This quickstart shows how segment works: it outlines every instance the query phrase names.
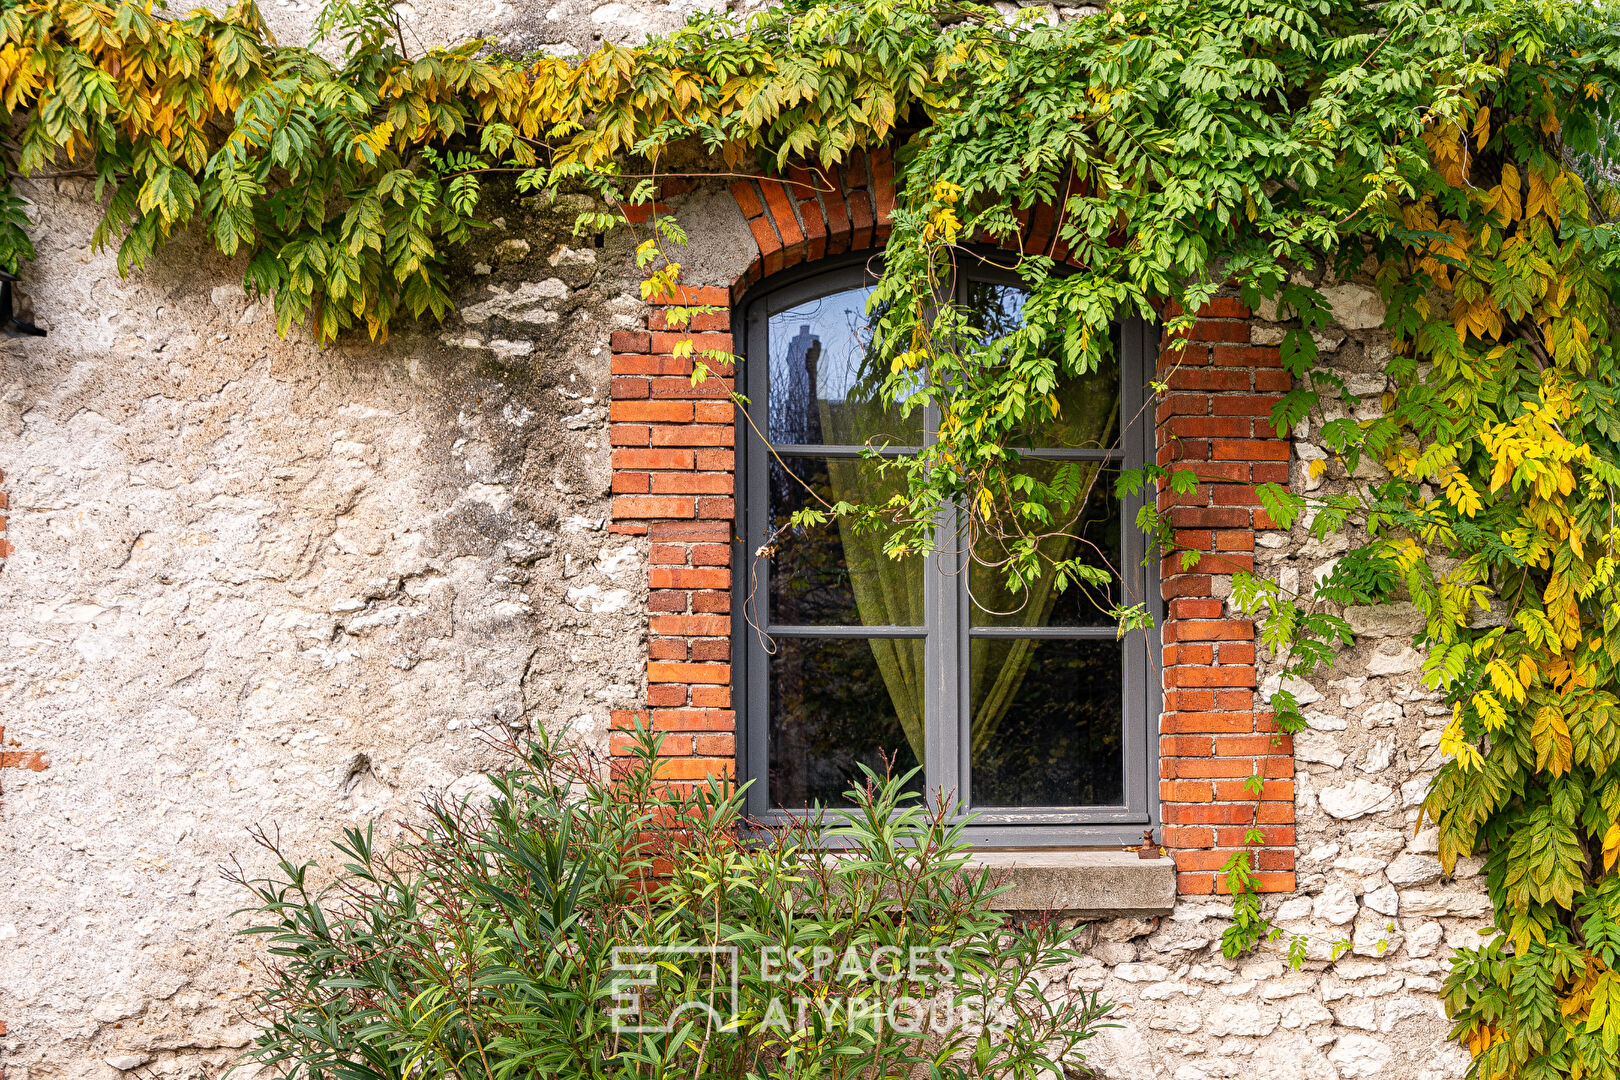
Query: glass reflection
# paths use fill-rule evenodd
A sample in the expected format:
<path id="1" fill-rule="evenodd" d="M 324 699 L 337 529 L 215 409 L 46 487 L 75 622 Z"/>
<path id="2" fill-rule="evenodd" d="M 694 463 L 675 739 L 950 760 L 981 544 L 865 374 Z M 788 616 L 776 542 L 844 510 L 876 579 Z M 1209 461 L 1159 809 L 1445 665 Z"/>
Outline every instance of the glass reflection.
<path id="1" fill-rule="evenodd" d="M 882 776 L 890 766 L 898 776 L 917 767 L 923 752 L 923 641 L 916 639 L 861 639 L 777 638 L 770 666 L 769 794 L 772 805 L 793 809 L 814 805 L 847 806 L 849 788 L 865 783 L 861 764 Z M 924 790 L 920 772 L 910 784 L 912 790 Z"/>
<path id="2" fill-rule="evenodd" d="M 1117 358 L 1110 348 L 1095 371 L 1082 375 L 1062 375 L 1054 392 L 1058 402 L 1058 418 L 1034 424 L 1014 437 L 1010 445 L 1025 448 L 1060 449 L 1111 449 L 1117 444 L 1120 382 Z M 969 322 L 985 332 L 985 341 L 1010 334 L 1023 324 L 1022 311 L 1030 291 L 1019 285 L 969 280 L 966 291 Z"/>
<path id="3" fill-rule="evenodd" d="M 790 530 L 779 533 L 769 579 L 770 621 L 775 625 L 921 626 L 923 619 L 923 558 L 895 560 L 884 554 L 885 535 L 876 531 L 858 531 L 847 518 L 836 523 L 806 530 Z M 823 507 L 806 489 L 806 484 L 828 503 L 843 501 L 868 505 L 882 503 L 904 486 L 898 473 L 881 471 L 876 461 L 790 457 L 784 463 L 772 457 L 768 467 L 771 534 L 786 526 L 795 510 Z"/>
<path id="4" fill-rule="evenodd" d="M 1026 459 L 1022 470 L 1049 485 L 1059 478 L 1077 485 L 1082 494 L 1078 514 L 1070 507 L 1070 519 L 1056 518 L 1050 526 L 1029 526 L 1032 530 L 1062 532 L 1044 538 L 1039 545 L 1041 574 L 1022 588 L 1009 584 L 1009 548 L 1016 540 L 987 535 L 978 539 L 968 573 L 972 626 L 1103 626 L 1115 623 L 1108 614 L 1114 602 L 1111 587 L 1072 582 L 1061 592 L 1057 590 L 1051 568 L 1057 562 L 1075 560 L 1110 571 L 1114 583 L 1122 567 L 1120 503 L 1115 493 L 1119 470 L 1094 462 L 1063 462 Z"/>
<path id="5" fill-rule="evenodd" d="M 879 394 L 884 374 L 873 361 L 871 321 L 865 310 L 872 288 L 862 286 L 821 297 L 772 316 L 768 324 L 769 359 L 768 434 L 773 445 L 916 445 L 922 441 L 921 410 L 901 419 L 897 410 L 883 408 Z"/>
<path id="6" fill-rule="evenodd" d="M 978 808 L 1122 804 L 1123 796 L 1121 644 L 1111 641 L 1006 639 L 974 639 L 970 645 L 972 804 Z"/>

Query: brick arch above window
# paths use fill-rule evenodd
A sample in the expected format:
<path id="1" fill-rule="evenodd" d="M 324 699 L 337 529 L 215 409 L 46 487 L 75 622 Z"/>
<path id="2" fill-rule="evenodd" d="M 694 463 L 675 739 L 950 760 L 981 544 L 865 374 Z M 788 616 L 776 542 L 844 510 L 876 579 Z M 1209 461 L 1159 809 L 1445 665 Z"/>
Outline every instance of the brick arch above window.
<path id="1" fill-rule="evenodd" d="M 651 307 L 646 330 L 612 334 L 611 440 L 613 445 L 612 532 L 648 538 L 649 632 L 644 706 L 614 711 L 613 753 L 626 754 L 637 722 L 664 733 L 662 774 L 674 783 L 735 774 L 737 716 L 731 697 L 731 586 L 735 515 L 735 432 L 729 369 L 702 385 L 691 385 L 692 359 L 674 356 L 676 343 L 693 338 L 696 350 L 733 350 L 731 307 L 764 278 L 828 256 L 881 248 L 892 227 L 895 170 L 889 149 L 854 154 L 839 168 L 733 180 L 729 187 L 756 243 L 757 256 L 730 287 L 682 288 L 669 304 L 725 307 L 676 332 L 665 323 L 662 304 Z M 1258 505 L 1254 484 L 1289 481 L 1290 447 L 1272 431 L 1265 417 L 1288 383 L 1275 345 L 1253 343 L 1249 309 L 1232 296 L 1206 306 L 1189 335 L 1162 343 L 1160 375 L 1166 386 L 1154 411 L 1159 463 L 1195 468 L 1210 480 L 1189 496 L 1159 495 L 1180 543 L 1206 554 L 1190 567 L 1173 558 L 1163 565 L 1164 702 L 1159 734 L 1161 840 L 1175 859 L 1177 891 L 1188 895 L 1225 891 L 1219 870 L 1235 850 L 1249 850 L 1263 891 L 1291 891 L 1295 885 L 1293 758 L 1290 739 L 1278 735 L 1257 693 L 1254 627 L 1225 601 L 1232 572 L 1252 568 L 1257 533 L 1275 528 Z M 1066 261 L 1067 252 L 1055 235 L 1056 212 L 1049 204 L 1023 216 L 1027 231 L 1015 245 Z M 1265 780 L 1258 799 L 1243 786 L 1250 775 Z M 1259 845 L 1245 843 L 1252 826 L 1264 836 Z"/>
<path id="2" fill-rule="evenodd" d="M 731 302 L 738 302 L 747 290 L 764 279 L 805 262 L 882 247 L 890 234 L 896 200 L 893 156 L 889 147 L 866 151 L 855 150 L 843 165 L 826 168 L 790 167 L 782 178 L 760 176 L 734 180 L 729 189 L 747 223 L 758 251 L 757 258 L 731 287 Z M 1019 216 L 1025 233 L 1002 246 L 1048 255 L 1060 262 L 1068 261 L 1068 249 L 1056 235 L 1056 211 L 1052 204 L 1043 204 Z"/>

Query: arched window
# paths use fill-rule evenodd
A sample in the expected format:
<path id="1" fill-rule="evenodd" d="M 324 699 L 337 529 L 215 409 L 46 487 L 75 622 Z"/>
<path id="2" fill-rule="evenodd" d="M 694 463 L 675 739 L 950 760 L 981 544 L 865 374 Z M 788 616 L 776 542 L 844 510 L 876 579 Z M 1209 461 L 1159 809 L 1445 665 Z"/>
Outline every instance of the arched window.
<path id="1" fill-rule="evenodd" d="M 865 764 L 881 772 L 887 756 L 901 772 L 920 766 L 918 790 L 947 792 L 975 814 L 974 839 L 994 845 L 1113 843 L 1134 840 L 1157 819 L 1156 733 L 1160 696 L 1155 634 L 1133 632 L 1120 641 L 1105 613 L 1108 599 L 1053 589 L 1048 575 L 1022 598 L 1009 593 L 993 539 L 982 539 L 976 560 L 957 550 L 955 510 L 943 508 L 938 553 L 899 562 L 882 555 L 882 537 L 845 527 L 780 534 L 768 558 L 754 552 L 817 493 L 827 501 L 880 502 L 902 483 L 861 457 L 868 444 L 897 454 L 925 444 L 936 421 L 932 406 L 902 419 L 877 400 L 866 305 L 874 283 L 865 261 L 828 261 L 770 281 L 748 298 L 738 323 L 744 362 L 738 386 L 749 402 L 751 424 L 738 424 L 738 543 L 733 667 L 740 778 L 753 781 L 749 810 L 762 818 L 842 802 Z M 1059 560 L 1094 555 L 1124 573 L 1129 602 L 1157 597 L 1157 572 L 1143 566 L 1143 540 L 1133 524 L 1138 506 L 1114 496 L 1118 470 L 1141 465 L 1151 454 L 1152 418 L 1143 408 L 1157 335 L 1134 318 L 1118 325 L 1109 361 L 1095 373 L 1064 383 L 1060 422 L 1027 438 L 1026 467 L 1043 474 L 1075 462 L 1090 493 L 1069 537 L 1045 540 L 1042 554 Z M 1016 276 L 979 263 L 959 268 L 956 299 L 974 311 L 978 326 L 998 333 L 1017 325 L 1027 291 Z"/>

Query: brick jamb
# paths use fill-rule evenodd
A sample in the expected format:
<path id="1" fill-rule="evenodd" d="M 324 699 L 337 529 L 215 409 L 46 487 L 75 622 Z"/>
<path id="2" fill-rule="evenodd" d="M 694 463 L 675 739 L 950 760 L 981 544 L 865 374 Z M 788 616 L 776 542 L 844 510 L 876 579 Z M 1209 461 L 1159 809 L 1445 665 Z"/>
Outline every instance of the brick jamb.
<path id="1" fill-rule="evenodd" d="M 1257 698 L 1255 626 L 1230 610 L 1231 574 L 1253 570 L 1257 532 L 1277 528 L 1259 504 L 1254 485 L 1265 482 L 1288 484 L 1290 447 L 1269 425 L 1269 411 L 1289 385 L 1276 347 L 1250 345 L 1250 310 L 1234 297 L 1218 297 L 1200 311 L 1190 333 L 1162 342 L 1159 377 L 1169 386 L 1156 404 L 1157 463 L 1196 471 L 1203 482 L 1188 496 L 1161 489 L 1158 502 L 1182 548 L 1203 554 L 1188 566 L 1178 551 L 1160 567 L 1168 614 L 1162 631 L 1164 699 L 1160 728 L 1161 813 L 1165 842 L 1178 863 L 1178 891 L 1195 895 L 1226 891 L 1220 870 L 1236 850 L 1250 851 L 1261 891 L 1291 891 L 1295 887 L 1294 768 L 1291 738 L 1280 733 Z M 1260 846 L 1243 843 L 1251 821 L 1265 836 Z M 1243 786 L 1251 775 L 1263 779 L 1258 798 Z"/>

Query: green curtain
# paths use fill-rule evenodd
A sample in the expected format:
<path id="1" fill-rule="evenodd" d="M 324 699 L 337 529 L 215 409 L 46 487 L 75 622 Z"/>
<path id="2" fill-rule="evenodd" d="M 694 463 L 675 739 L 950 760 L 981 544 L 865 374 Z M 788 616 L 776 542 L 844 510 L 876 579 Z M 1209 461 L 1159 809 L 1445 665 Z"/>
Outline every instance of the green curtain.
<path id="1" fill-rule="evenodd" d="M 971 753 L 974 758 L 995 736 L 1028 671 L 1039 642 L 1033 639 L 979 639 L 970 642 Z M 1119 410 L 1118 381 L 1105 371 L 1106 389 L 1102 378 L 1070 379 L 1060 388 L 1060 419 L 1049 426 L 1041 443 L 1048 446 L 1105 448 L 1114 442 Z M 972 601 L 990 615 L 994 625 L 1009 627 L 1038 627 L 1048 625 L 1057 597 L 1054 574 L 1044 573 L 1018 591 L 1009 588 L 1004 570 L 986 565 L 970 576 Z M 1043 568 L 1074 557 L 1078 543 L 1071 535 L 1049 537 L 1039 548 Z M 1081 481 L 1082 498 L 1077 513 L 1090 508 L 1089 498 L 1095 485 L 1110 482 L 1108 476 L 1099 476 L 1101 463 L 1083 463 Z M 993 540 L 981 540 L 981 555 L 993 562 L 1003 554 Z M 1080 517 L 1066 531 L 1078 534 L 1085 521 Z M 1003 650 L 998 664 L 994 662 L 997 650 Z"/>
<path id="2" fill-rule="evenodd" d="M 863 625 L 924 625 L 921 558 L 895 560 L 883 554 L 884 536 L 877 531 L 858 532 L 848 519 L 839 518 L 838 527 L 858 613 Z M 919 763 L 924 762 L 923 697 L 923 652 L 917 639 L 872 639 L 867 640 L 903 731 Z M 832 459 L 827 464 L 833 499 L 869 505 L 882 503 L 903 490 L 903 482 L 896 474 L 880 475 L 874 464 L 862 459 Z M 869 433 L 881 429 L 883 410 L 876 400 L 856 400 L 853 392 L 843 404 L 818 399 L 823 438 L 828 444 L 864 444 Z"/>
<path id="3" fill-rule="evenodd" d="M 883 553 L 884 536 L 877 532 L 857 532 L 850 521 L 839 519 L 840 539 L 862 625 L 923 625 L 922 559 L 893 560 Z M 1035 642 L 1028 639 L 998 642 L 978 638 L 970 647 L 970 686 L 976 706 L 972 724 L 972 749 L 975 753 L 995 734 L 1030 666 Z M 1105 447 L 1113 444 L 1119 409 L 1118 379 L 1107 369 L 1097 377 L 1068 380 L 1059 393 L 1060 419 L 1043 430 L 1042 446 Z M 924 760 L 923 651 L 915 639 L 868 639 L 868 643 L 906 738 L 920 763 Z M 997 624 L 1035 627 L 1047 624 L 1057 595 L 1051 574 L 1044 574 L 1018 595 L 1009 590 L 1004 577 L 993 571 L 982 575 L 974 590 L 977 602 L 991 612 L 1017 611 L 999 619 Z M 864 445 L 870 433 L 884 429 L 883 411 L 875 396 L 862 400 L 853 391 L 843 403 L 817 399 L 823 439 L 829 444 Z M 903 488 L 897 475 L 882 476 L 871 462 L 860 459 L 834 459 L 827 463 L 833 499 L 869 505 L 885 502 Z M 1076 540 L 1057 536 L 1042 545 L 1043 561 L 1056 562 L 1073 557 Z M 1108 478 L 1098 478 L 1099 466 L 1091 463 L 1082 477 L 1084 491 Z M 992 652 L 998 643 L 1007 653 L 991 671 Z"/>

